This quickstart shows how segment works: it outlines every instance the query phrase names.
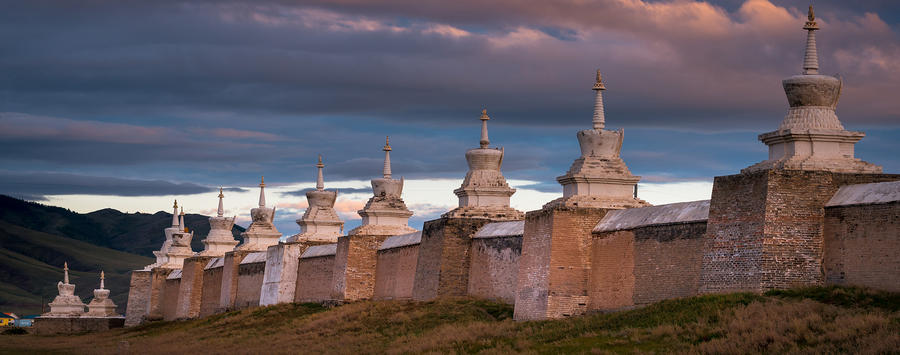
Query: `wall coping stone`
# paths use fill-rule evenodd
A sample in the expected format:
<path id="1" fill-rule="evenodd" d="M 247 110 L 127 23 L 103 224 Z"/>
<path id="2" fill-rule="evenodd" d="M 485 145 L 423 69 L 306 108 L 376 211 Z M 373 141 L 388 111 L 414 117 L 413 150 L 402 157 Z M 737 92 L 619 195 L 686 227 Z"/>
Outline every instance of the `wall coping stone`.
<path id="1" fill-rule="evenodd" d="M 337 243 L 333 243 L 332 244 L 318 245 L 307 248 L 300 257 L 301 259 L 318 257 L 327 256 L 335 256 L 336 252 Z"/>
<path id="2" fill-rule="evenodd" d="M 385 250 L 395 248 L 408 246 L 417 245 L 421 243 L 421 237 L 422 233 L 421 231 L 399 235 L 388 237 L 379 247 L 378 250 Z"/>
<path id="3" fill-rule="evenodd" d="M 263 263 L 266 261 L 266 257 L 267 251 L 262 251 L 260 252 L 253 252 L 249 254 L 241 260 L 240 265 L 255 263 Z"/>
<path id="4" fill-rule="evenodd" d="M 842 186 L 828 202 L 825 206 L 829 207 L 851 205 L 889 203 L 890 202 L 900 201 L 900 181 L 860 184 Z"/>
<path id="5" fill-rule="evenodd" d="M 488 223 L 481 227 L 472 238 L 496 238 L 501 237 L 524 236 L 525 221 L 523 219 L 518 221 L 509 221 Z"/>
<path id="6" fill-rule="evenodd" d="M 165 278 L 168 280 L 181 279 L 182 277 L 182 269 L 177 269 L 172 272 Z"/>
<path id="7" fill-rule="evenodd" d="M 204 270 L 207 270 L 224 266 L 224 257 L 217 257 L 212 259 L 211 259 L 204 268 Z"/>
<path id="8" fill-rule="evenodd" d="M 682 223 L 706 221 L 708 219 L 710 200 L 685 202 L 662 205 L 609 211 L 593 230 L 594 233 L 633 229 L 640 227 L 678 223 Z"/>

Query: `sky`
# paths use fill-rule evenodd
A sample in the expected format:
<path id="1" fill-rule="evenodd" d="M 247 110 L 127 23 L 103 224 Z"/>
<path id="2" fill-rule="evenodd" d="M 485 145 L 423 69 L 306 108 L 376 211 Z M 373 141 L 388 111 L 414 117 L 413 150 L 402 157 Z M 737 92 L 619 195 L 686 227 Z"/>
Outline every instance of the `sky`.
<path id="1" fill-rule="evenodd" d="M 276 205 L 276 225 L 285 236 L 300 232 L 295 222 L 307 207 L 303 190 L 314 186 L 316 156 L 324 155 L 326 187 L 340 190 L 336 208 L 350 229 L 361 222 L 357 213 L 371 194 L 368 180 L 380 176 L 385 136 L 391 136 L 393 174 L 405 178 L 404 200 L 415 214 L 409 223 L 417 228 L 457 205 L 452 190 L 459 187 L 466 170 L 464 150 L 478 146 L 481 108 L 488 109 L 491 145 L 505 147 L 504 174 L 517 192 L 512 199 L 513 208 L 532 210 L 562 194 L 556 180 L 579 155 L 575 132 L 590 127 L 595 70 L 603 71 L 607 128 L 626 130 L 622 156 L 634 174 L 642 176 L 638 196 L 655 204 L 710 198 L 713 177 L 732 174 L 767 157 L 766 148 L 756 136 L 776 129 L 788 109 L 780 80 L 800 72 L 806 33 L 802 29 L 809 1 L 776 0 L 670 1 L 612 0 L 597 1 L 349 0 L 120 1 L 0 0 L 0 193 L 85 212 L 109 207 L 128 212 L 168 211 L 174 198 L 190 213 L 213 214 L 219 187 L 226 187 L 225 210 L 245 226 L 258 198 L 260 176 L 265 176 L 268 205 Z M 900 172 L 900 99 L 900 2 L 887 0 L 853 1 L 813 1 L 820 29 L 817 35 L 821 73 L 840 76 L 845 84 L 837 112 L 845 128 L 867 132 L 856 148 L 857 157 L 883 166 L 886 172 Z"/>

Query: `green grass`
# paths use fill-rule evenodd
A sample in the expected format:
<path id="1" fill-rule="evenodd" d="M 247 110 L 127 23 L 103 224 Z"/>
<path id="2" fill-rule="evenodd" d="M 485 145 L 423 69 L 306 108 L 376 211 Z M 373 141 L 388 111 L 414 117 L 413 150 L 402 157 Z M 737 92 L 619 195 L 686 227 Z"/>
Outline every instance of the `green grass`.
<path id="1" fill-rule="evenodd" d="M 630 311 L 594 314 L 557 320 L 518 322 L 512 320 L 512 306 L 483 300 L 463 298 L 438 300 L 430 302 L 366 301 L 329 308 L 316 304 L 287 304 L 236 311 L 188 321 L 151 323 L 132 328 L 74 336 L 0 336 L 0 340 L 9 345 L 3 351 L 27 350 L 32 352 L 115 353 L 124 343 L 135 353 L 318 353 L 364 354 L 375 353 L 657 353 L 891 353 L 900 349 L 900 317 L 893 303 L 899 295 L 856 288 L 823 287 L 771 292 L 762 295 L 749 293 L 710 295 L 665 301 Z"/>

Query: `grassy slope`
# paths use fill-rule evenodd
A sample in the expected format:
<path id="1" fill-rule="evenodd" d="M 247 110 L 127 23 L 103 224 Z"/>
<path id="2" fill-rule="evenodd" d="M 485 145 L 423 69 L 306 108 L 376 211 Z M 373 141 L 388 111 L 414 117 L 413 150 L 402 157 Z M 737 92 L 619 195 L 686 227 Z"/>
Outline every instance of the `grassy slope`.
<path id="1" fill-rule="evenodd" d="M 99 285 L 99 269 L 104 269 L 107 278 L 106 285 L 111 291 L 111 297 L 123 313 L 126 302 L 130 276 L 129 271 L 151 263 L 153 259 L 97 246 L 89 243 L 24 228 L 4 222 L 0 222 L 0 306 L 5 311 L 12 311 L 21 314 L 34 314 L 40 311 L 41 294 L 46 302 L 50 302 L 57 293 L 56 283 L 62 279 L 61 265 L 67 260 L 71 269 L 70 278 L 77 285 L 76 294 L 81 296 L 87 303 L 92 296 L 92 290 Z"/>
<path id="2" fill-rule="evenodd" d="M 4 335 L 0 340 L 6 347 L 3 351 L 111 353 L 126 345 L 134 353 L 366 353 L 477 352 L 582 353 L 681 352 L 698 353 L 798 352 L 805 353 L 840 352 L 892 352 L 900 348 L 900 295 L 849 288 L 832 287 L 797 290 L 760 295 L 746 294 L 712 295 L 661 302 L 638 310 L 538 322 L 513 322 L 511 306 L 478 300 L 460 299 L 422 303 L 404 302 L 360 302 L 329 309 L 313 304 L 288 304 L 233 312 L 185 322 L 156 322 L 133 328 L 75 336 Z"/>

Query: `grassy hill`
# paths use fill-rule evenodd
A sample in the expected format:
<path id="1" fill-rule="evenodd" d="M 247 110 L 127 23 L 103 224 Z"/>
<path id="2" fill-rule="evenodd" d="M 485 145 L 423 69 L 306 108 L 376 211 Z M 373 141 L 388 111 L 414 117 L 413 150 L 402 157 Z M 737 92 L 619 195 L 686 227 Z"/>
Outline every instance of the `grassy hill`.
<path id="1" fill-rule="evenodd" d="M 131 270 L 140 268 L 153 262 L 152 251 L 159 249 L 165 239 L 163 229 L 171 225 L 171 214 L 163 212 L 152 214 L 136 213 L 130 214 L 110 209 L 81 214 L 62 208 L 24 201 L 0 195 L 0 311 L 21 314 L 35 314 L 41 311 L 42 295 L 44 304 L 50 302 L 57 293 L 56 285 L 62 278 L 62 262 L 69 262 L 71 280 L 76 284 L 76 294 L 87 302 L 92 296 L 92 292 L 99 284 L 99 270 L 104 269 L 107 277 L 106 285 L 111 291 L 111 297 L 124 314 Z M 196 233 L 191 243 L 194 250 L 202 250 L 201 240 L 209 233 L 208 216 L 185 215 L 185 224 Z M 244 229 L 236 225 L 232 232 L 238 236 Z"/>
<path id="2" fill-rule="evenodd" d="M 666 301 L 635 310 L 546 321 L 513 322 L 511 306 L 482 300 L 454 299 L 429 302 L 371 301 L 348 304 L 329 309 L 316 304 L 289 304 L 243 310 L 185 322 L 155 322 L 132 328 L 73 336 L 0 335 L 5 352 L 113 353 L 122 350 L 138 353 L 331 353 L 351 354 L 374 353 L 611 353 L 655 352 L 718 353 L 893 353 L 900 347 L 900 294 L 877 292 L 862 289 L 829 287 L 772 292 L 763 295 L 747 293 L 712 295 Z"/>

